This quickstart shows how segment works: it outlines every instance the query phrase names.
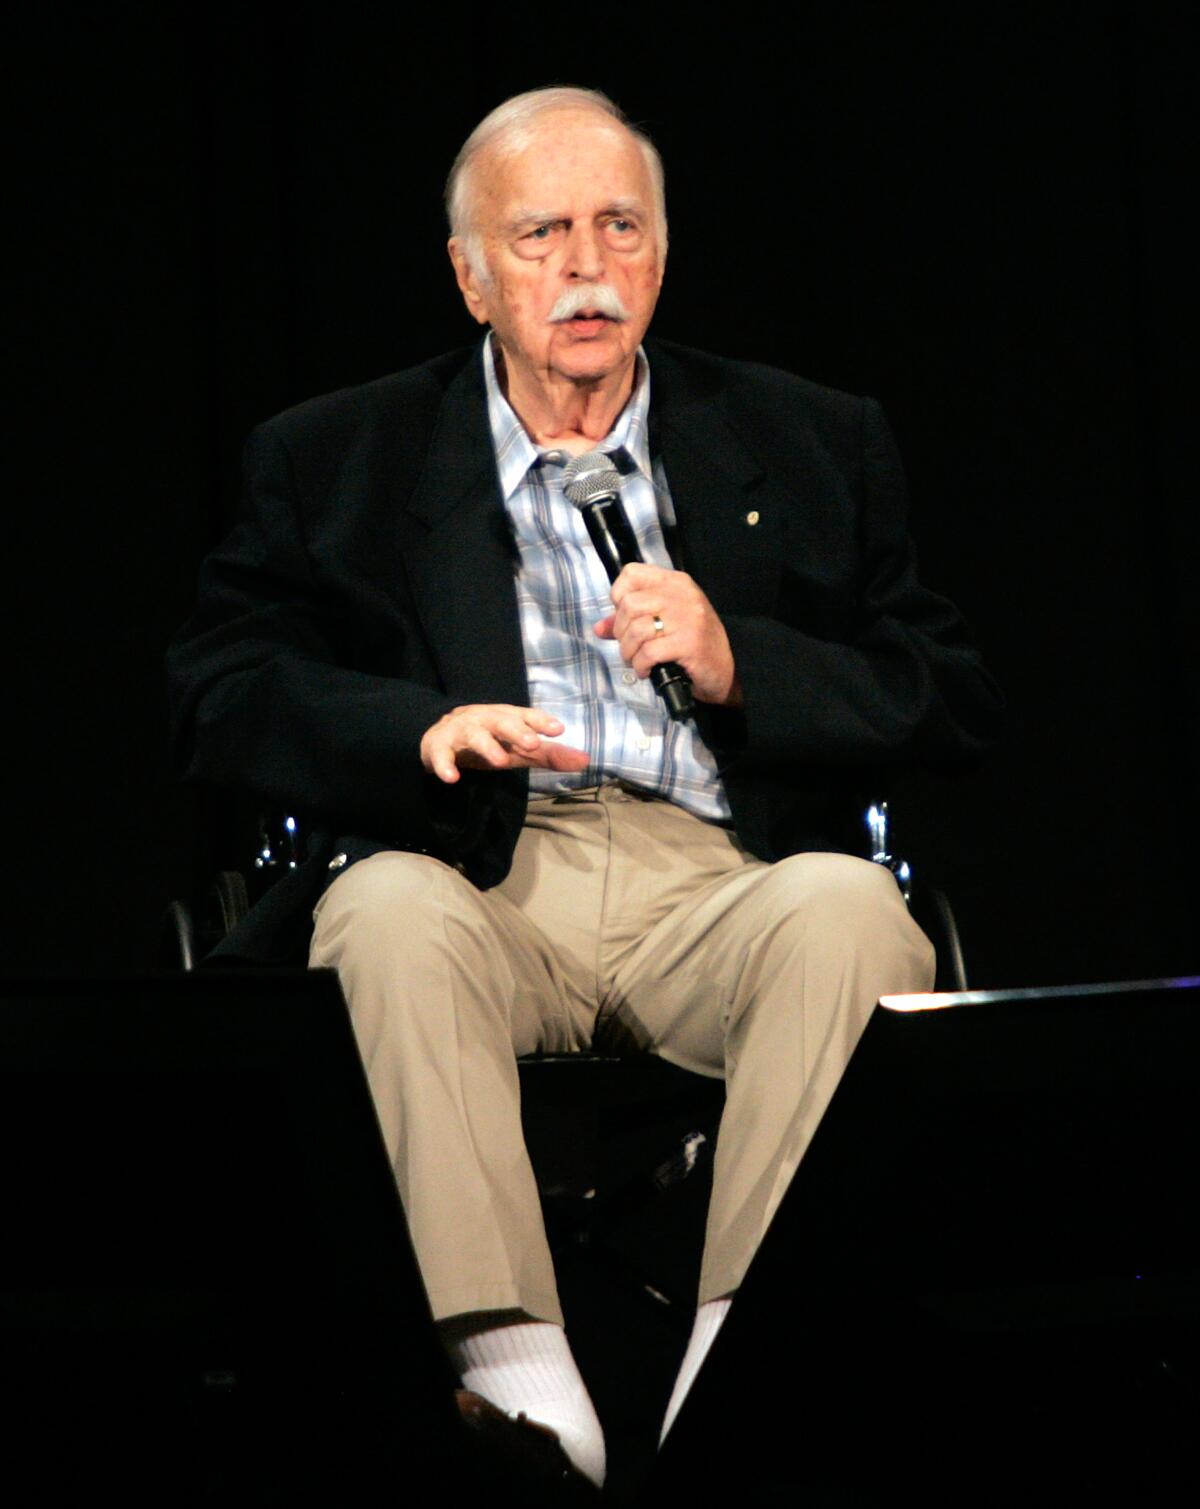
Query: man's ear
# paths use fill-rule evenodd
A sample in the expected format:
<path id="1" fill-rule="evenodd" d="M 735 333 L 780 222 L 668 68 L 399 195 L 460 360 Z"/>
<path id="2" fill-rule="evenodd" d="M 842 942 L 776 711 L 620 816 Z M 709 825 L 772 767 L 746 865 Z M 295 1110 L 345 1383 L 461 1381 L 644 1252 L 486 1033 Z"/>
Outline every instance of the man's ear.
<path id="1" fill-rule="evenodd" d="M 481 324 L 490 323 L 485 292 L 467 255 L 462 239 L 458 237 L 450 237 L 447 247 L 455 272 L 456 281 L 469 313 Z"/>

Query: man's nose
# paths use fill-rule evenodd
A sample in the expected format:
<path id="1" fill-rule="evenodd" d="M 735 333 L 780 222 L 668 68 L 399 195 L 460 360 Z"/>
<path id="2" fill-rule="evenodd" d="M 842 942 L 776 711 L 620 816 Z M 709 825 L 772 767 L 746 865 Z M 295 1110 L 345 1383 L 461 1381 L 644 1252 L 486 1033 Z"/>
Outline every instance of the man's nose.
<path id="1" fill-rule="evenodd" d="M 576 222 L 571 228 L 568 244 L 567 264 L 565 270 L 569 275 L 584 280 L 592 281 L 601 279 L 605 271 L 604 246 L 597 226 Z"/>

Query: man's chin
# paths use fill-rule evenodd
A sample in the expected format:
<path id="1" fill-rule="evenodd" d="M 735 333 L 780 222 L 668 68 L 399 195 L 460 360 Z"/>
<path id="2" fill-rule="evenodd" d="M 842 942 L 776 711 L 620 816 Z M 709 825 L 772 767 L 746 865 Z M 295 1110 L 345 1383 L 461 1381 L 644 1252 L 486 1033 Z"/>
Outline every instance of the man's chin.
<path id="1" fill-rule="evenodd" d="M 566 321 L 555 329 L 557 337 L 553 343 L 553 364 L 566 375 L 576 376 L 582 379 L 600 378 L 619 370 L 632 360 L 636 350 L 636 342 L 631 347 L 625 338 L 628 327 L 609 320 Z"/>

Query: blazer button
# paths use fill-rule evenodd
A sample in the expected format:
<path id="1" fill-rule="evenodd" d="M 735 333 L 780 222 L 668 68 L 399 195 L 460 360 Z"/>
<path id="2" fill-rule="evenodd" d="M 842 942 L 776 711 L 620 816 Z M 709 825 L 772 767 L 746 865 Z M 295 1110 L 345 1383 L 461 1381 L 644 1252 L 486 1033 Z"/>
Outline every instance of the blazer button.
<path id="1" fill-rule="evenodd" d="M 760 521 L 761 516 L 758 510 L 750 510 L 745 516 L 745 521 L 747 525 L 752 527 L 757 525 Z"/>
<path id="2" fill-rule="evenodd" d="M 339 852 L 330 861 L 328 865 L 328 870 L 338 870 L 346 866 L 348 862 L 348 855 L 344 852 Z"/>

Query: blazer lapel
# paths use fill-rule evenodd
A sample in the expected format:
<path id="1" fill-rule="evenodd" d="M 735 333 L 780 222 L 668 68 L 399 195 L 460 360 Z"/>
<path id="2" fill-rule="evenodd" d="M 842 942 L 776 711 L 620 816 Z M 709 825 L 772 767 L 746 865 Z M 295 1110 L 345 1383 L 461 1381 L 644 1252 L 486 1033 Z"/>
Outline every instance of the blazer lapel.
<path id="1" fill-rule="evenodd" d="M 662 457 L 677 521 L 675 564 L 695 576 L 719 613 L 760 612 L 778 574 L 771 543 L 776 533 L 754 511 L 754 495 L 765 475 L 765 467 L 733 428 L 722 404 L 719 380 L 698 366 L 695 372 L 670 349 L 648 342 L 651 371 L 651 448 Z"/>
<path id="2" fill-rule="evenodd" d="M 464 702 L 480 701 L 528 704 L 528 694 L 514 580 L 516 553 L 500 492 L 488 418 L 479 352 L 450 384 L 441 406 L 421 476 L 404 508 L 420 525 L 411 529 L 405 556 L 414 603 L 448 695 Z"/>

